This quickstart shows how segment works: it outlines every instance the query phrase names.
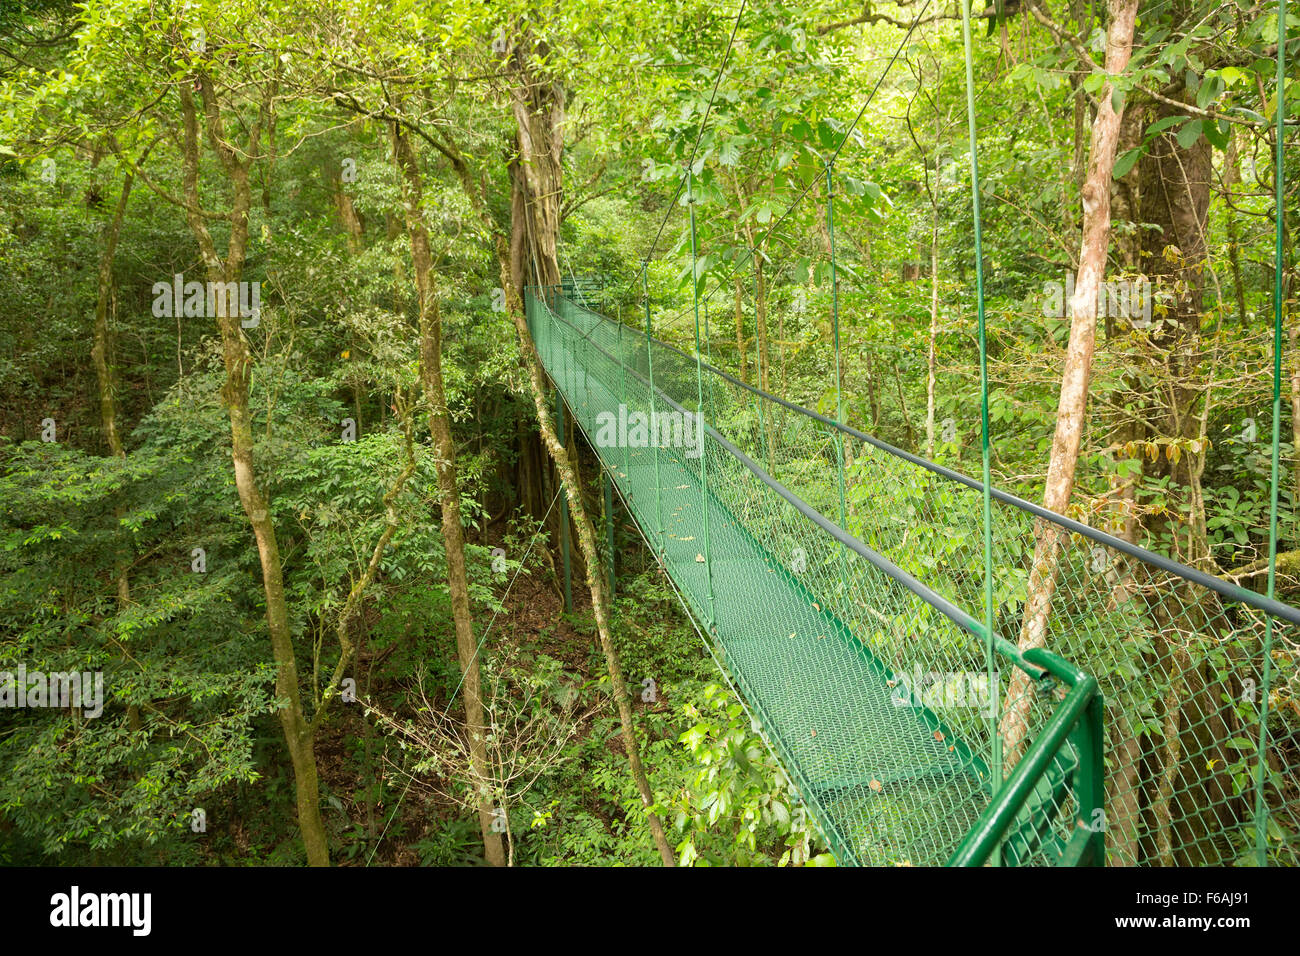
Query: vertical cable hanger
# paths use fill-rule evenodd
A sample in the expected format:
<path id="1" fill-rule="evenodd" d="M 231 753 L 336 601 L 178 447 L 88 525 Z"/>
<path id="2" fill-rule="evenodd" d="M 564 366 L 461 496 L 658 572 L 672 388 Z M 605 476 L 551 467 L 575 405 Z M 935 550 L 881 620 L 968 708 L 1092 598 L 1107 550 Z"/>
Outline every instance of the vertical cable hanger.
<path id="1" fill-rule="evenodd" d="M 1283 219 L 1284 179 L 1285 90 L 1286 0 L 1278 0 L 1278 36 L 1276 68 L 1275 219 L 1275 259 L 1273 301 L 1273 382 L 1270 515 L 1268 567 L 1266 592 L 1269 599 L 1275 598 L 1278 531 L 1283 323 L 1284 223 Z M 1266 798 L 1266 752 L 1268 736 L 1267 722 L 1271 689 L 1274 617 L 1266 615 L 1263 647 L 1263 666 L 1260 691 L 1261 695 L 1255 789 L 1254 835 L 1257 865 L 1267 866 L 1267 832 L 1269 817 Z"/>
<path id="2" fill-rule="evenodd" d="M 962 0 L 962 12 L 966 92 L 973 214 L 977 312 L 977 332 L 979 353 L 981 414 L 983 543 L 984 557 L 984 602 L 985 662 L 991 701 L 999 699 L 994 678 L 994 631 L 989 396 L 983 263 L 981 210 L 974 91 L 970 0 Z M 991 707 L 989 715 L 992 752 L 990 787 L 995 794 L 1002 784 L 1002 747 L 996 708 Z"/>

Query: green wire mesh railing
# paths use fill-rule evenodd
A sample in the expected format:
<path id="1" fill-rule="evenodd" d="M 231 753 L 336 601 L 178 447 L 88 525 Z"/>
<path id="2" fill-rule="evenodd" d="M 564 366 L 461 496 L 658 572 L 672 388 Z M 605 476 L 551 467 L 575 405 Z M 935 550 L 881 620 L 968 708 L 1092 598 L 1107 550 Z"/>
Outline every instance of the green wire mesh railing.
<path id="1" fill-rule="evenodd" d="M 642 446 L 635 415 L 697 411 L 696 359 L 559 296 L 530 300 L 530 317 L 539 352 L 648 536 L 731 667 L 842 862 L 942 863 L 988 805 L 990 789 L 977 781 L 990 765 L 996 739 L 1005 750 L 1008 775 L 1049 720 L 1065 689 L 1047 690 L 1031 655 L 1021 668 L 1007 641 L 998 640 L 1004 666 L 992 684 L 983 669 L 982 628 L 936 608 L 935 595 L 954 609 L 981 607 L 983 587 L 981 482 L 920 459 L 705 365 L 703 454 L 706 464 L 712 555 L 703 562 L 701 468 L 691 449 Z M 995 631 L 1014 645 L 1033 628 L 1040 646 L 1094 674 L 1105 702 L 1105 813 L 1080 814 L 1072 789 L 1078 746 L 1063 747 L 1019 828 L 1033 833 L 1030 852 L 1004 837 L 1002 862 L 1058 862 L 1081 821 L 1101 832 L 1111 865 L 1219 865 L 1254 861 L 1256 772 L 1263 769 L 1267 863 L 1300 863 L 1300 680 L 1297 676 L 1300 612 L 994 490 Z M 745 458 L 819 516 L 839 516 L 838 456 L 844 455 L 847 533 L 928 591 L 927 600 L 858 555 L 761 479 Z M 1273 622 L 1271 701 L 1263 707 L 1263 635 L 1269 617 Z M 889 687 L 889 710 L 862 700 L 871 674 Z M 1036 543 L 1046 534 L 1056 547 L 1038 547 L 1040 568 L 1032 590 Z M 825 727 L 801 718 L 829 700 L 819 713 Z M 914 733 L 899 714 L 906 714 L 929 735 Z M 1262 768 L 1256 743 L 1262 729 L 1266 741 Z"/>
<path id="2" fill-rule="evenodd" d="M 1255 780 L 1262 712 L 1267 713 L 1265 761 L 1269 862 L 1295 865 L 1300 859 L 1300 720 L 1296 711 L 1298 629 L 1296 611 L 1007 496 L 995 494 L 994 564 L 998 575 L 999 630 L 1013 641 L 1037 626 L 1040 643 L 1095 673 L 1107 704 L 1106 841 L 1108 860 L 1113 865 L 1226 865 L 1253 856 Z M 848 529 L 960 605 L 981 598 L 978 484 L 878 444 L 864 442 L 849 477 L 853 500 L 892 496 L 892 508 L 855 510 Z M 1268 616 L 1274 617 L 1272 704 L 1263 712 L 1264 633 Z M 1033 580 L 1035 545 L 1043 534 L 1057 539 L 1055 556 Z M 1029 599 L 1050 592 L 1050 605 Z"/>
<path id="3" fill-rule="evenodd" d="M 527 295 L 528 322 L 540 357 L 657 555 L 738 688 L 842 863 L 917 865 L 945 863 L 961 850 L 960 862 L 978 863 L 991 856 L 1006 864 L 1099 862 L 1102 832 L 1100 717 L 1095 681 L 1045 650 L 1026 660 L 1005 640 L 996 641 L 1002 672 L 987 674 L 983 626 L 895 561 L 825 517 L 838 510 L 837 454 L 858 442 L 826 420 L 757 391 L 708 366 L 704 381 L 694 358 L 548 290 Z M 1012 777 L 1006 788 L 994 788 L 990 771 L 1001 737 L 996 712 L 1014 707 L 1027 745 L 1002 764 Z M 896 511 L 891 497 L 877 499 L 881 515 Z M 912 556 L 922 544 L 915 540 L 901 549 Z M 865 508 L 855 505 L 854 521 L 861 525 Z"/>

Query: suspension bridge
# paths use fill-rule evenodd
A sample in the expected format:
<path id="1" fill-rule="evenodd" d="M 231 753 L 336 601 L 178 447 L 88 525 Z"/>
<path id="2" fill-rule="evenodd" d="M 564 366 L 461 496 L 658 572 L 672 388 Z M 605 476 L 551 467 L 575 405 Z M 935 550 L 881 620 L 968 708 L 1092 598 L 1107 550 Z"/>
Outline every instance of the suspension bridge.
<path id="1" fill-rule="evenodd" d="M 1294 630 L 1300 613 L 994 489 L 995 563 L 1024 565 L 1033 548 L 1035 521 L 1053 523 L 1064 536 L 1047 647 L 1022 652 L 995 633 L 991 643 L 998 665 L 986 673 L 988 640 L 982 624 L 962 608 L 979 599 L 978 574 L 948 574 L 951 593 L 941 594 L 917 577 L 948 542 L 949 566 L 978 572 L 981 483 L 912 455 L 757 388 L 552 289 L 529 289 L 526 309 L 534 342 L 563 402 L 601 459 L 602 467 L 820 826 L 839 862 L 847 864 L 1095 864 L 1113 862 L 1231 863 L 1230 820 L 1249 827 L 1249 787 L 1236 794 L 1227 771 L 1241 757 L 1229 744 L 1245 730 L 1235 699 L 1260 678 L 1259 637 L 1267 615 Z M 1183 686 L 1177 762 L 1168 764 L 1172 739 L 1145 739 L 1128 720 L 1106 721 L 1104 690 L 1120 706 Z M 1008 714 L 1014 714 L 1027 745 L 999 783 L 993 775 L 1008 735 Z M 1149 689 L 1122 664 L 1127 654 L 1154 667 Z M 838 523 L 841 473 L 860 503 Z M 1014 671 L 1024 675 L 1020 696 L 1011 697 Z M 1147 779 L 1159 771 L 1162 785 L 1152 792 Z"/>
<path id="2" fill-rule="evenodd" d="M 694 355 L 658 340 L 643 269 L 644 329 L 600 314 L 582 281 L 528 289 L 525 302 L 530 333 L 557 396 L 601 460 L 607 505 L 616 490 L 698 630 L 843 865 L 1300 865 L 1300 741 L 1276 710 L 1299 698 L 1300 611 L 1275 600 L 1282 344 L 1282 227 L 1277 218 L 1274 323 L 1272 496 L 1267 594 L 1243 588 L 996 489 L 990 479 L 987 355 L 969 9 L 963 4 L 982 410 L 983 475 L 978 480 L 896 448 L 848 425 L 843 413 L 834 236 L 834 164 L 853 126 L 826 163 L 825 194 L 832 297 L 836 415 L 832 418 L 764 390 L 708 362 L 707 310 L 703 337 L 692 167 L 700 137 L 681 178 L 689 220 L 695 327 Z M 1276 199 L 1282 209 L 1284 111 L 1278 98 Z M 1277 76 L 1282 89 L 1286 18 L 1280 15 Z M 809 191 L 811 183 L 767 232 L 771 235 Z"/>

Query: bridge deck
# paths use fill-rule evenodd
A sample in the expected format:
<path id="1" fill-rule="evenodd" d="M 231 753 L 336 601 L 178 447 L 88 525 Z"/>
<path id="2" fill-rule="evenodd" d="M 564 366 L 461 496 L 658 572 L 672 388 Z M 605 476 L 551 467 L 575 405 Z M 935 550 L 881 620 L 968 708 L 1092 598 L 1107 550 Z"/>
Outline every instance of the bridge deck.
<path id="1" fill-rule="evenodd" d="M 713 598 L 713 645 L 844 864 L 944 863 L 989 799 L 970 761 L 964 763 L 954 740 L 932 730 L 913 707 L 897 703 L 890 670 L 765 547 L 716 493 L 702 494 L 700 463 L 682 448 L 598 448 L 634 516 L 702 627 L 710 620 L 709 567 L 703 560 L 704 508 L 707 499 Z M 580 426 L 596 444 L 598 413 L 617 413 L 622 396 L 587 365 L 556 336 L 538 349 Z M 717 446 L 707 437 L 704 442 L 710 468 L 722 467 Z M 656 456 L 660 499 L 656 505 Z"/>

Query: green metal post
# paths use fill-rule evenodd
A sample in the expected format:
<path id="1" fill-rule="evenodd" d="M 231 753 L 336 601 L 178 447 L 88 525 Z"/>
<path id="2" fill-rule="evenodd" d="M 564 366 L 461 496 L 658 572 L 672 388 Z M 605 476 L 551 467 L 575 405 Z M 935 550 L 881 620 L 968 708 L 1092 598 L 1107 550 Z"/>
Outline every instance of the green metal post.
<path id="1" fill-rule="evenodd" d="M 645 305 L 647 368 L 649 387 L 651 421 L 651 434 L 655 439 L 651 443 L 653 449 L 654 461 L 655 513 L 660 555 L 664 555 L 664 528 L 662 512 L 660 471 L 656 421 L 656 388 L 654 378 L 651 307 L 646 277 L 644 270 L 642 276 Z"/>
<path id="2" fill-rule="evenodd" d="M 573 611 L 568 500 L 563 487 L 563 479 L 561 475 L 560 479 L 561 485 L 561 545 L 564 582 L 564 605 L 566 613 Z M 558 386 L 555 393 L 557 437 L 561 445 L 567 447 L 565 441 L 565 406 Z"/>
<path id="3" fill-rule="evenodd" d="M 592 407 L 591 380 L 591 362 L 594 357 L 597 346 L 593 338 L 584 337 L 583 389 L 584 395 L 583 405 L 585 413 L 585 421 L 590 422 L 594 421 L 594 413 Z"/>
<path id="4" fill-rule="evenodd" d="M 695 324 L 695 346 L 697 370 L 697 398 L 699 419 L 701 484 L 703 519 L 703 555 L 705 559 L 709 610 L 708 634 L 715 637 L 716 618 L 711 557 L 707 467 L 707 453 L 704 440 L 704 406 L 700 327 L 699 287 L 696 274 L 697 262 L 697 243 L 692 172 L 688 168 L 687 175 L 688 204 L 690 223 L 692 270 L 691 274 Z"/>
<path id="5" fill-rule="evenodd" d="M 755 299 L 755 383 L 757 391 L 763 391 L 762 370 L 762 356 L 758 332 L 759 289 L 758 278 L 758 250 L 754 249 L 751 254 L 755 266 L 754 277 Z M 769 473 L 773 473 L 773 464 L 768 446 L 763 410 L 763 398 L 756 394 L 755 398 L 758 409 L 760 444 L 763 459 L 767 465 Z"/>
<path id="6" fill-rule="evenodd" d="M 576 342 L 570 341 L 573 333 L 571 328 L 566 327 L 563 334 L 566 338 L 570 339 L 568 346 L 564 349 L 563 384 L 564 388 L 571 394 L 573 389 L 573 351 L 576 347 Z M 556 311 L 558 315 L 563 306 L 561 297 L 556 294 Z"/>
<path id="7" fill-rule="evenodd" d="M 621 318 L 621 304 L 620 304 L 618 324 L 618 348 L 620 368 L 620 402 L 626 404 L 627 400 L 626 377 L 626 360 L 623 343 L 624 325 Z M 630 481 L 628 479 L 630 475 L 630 455 L 629 442 L 623 441 L 623 487 L 625 496 L 630 504 L 633 498 Z"/>
<path id="8" fill-rule="evenodd" d="M 1270 524 L 1267 585 L 1268 598 L 1275 596 L 1277 550 L 1278 546 L 1279 471 L 1283 330 L 1284 223 L 1283 219 L 1284 185 L 1285 85 L 1286 0 L 1278 0 L 1278 38 L 1276 70 L 1275 247 L 1275 268 L 1273 298 L 1274 323 L 1273 350 L 1274 365 L 1273 392 Z M 1268 811 L 1266 797 L 1266 752 L 1268 735 L 1267 722 L 1272 674 L 1273 617 L 1269 614 L 1266 619 L 1260 692 L 1261 696 L 1255 788 L 1255 844 L 1258 866 L 1267 866 L 1267 837 Z"/>
<path id="9" fill-rule="evenodd" d="M 991 496 L 990 431 L 988 397 L 988 376 L 982 245 L 982 229 L 979 170 L 976 146 L 976 118 L 975 114 L 970 0 L 963 0 L 962 9 L 965 73 L 974 229 L 974 242 L 977 306 L 977 323 L 979 347 L 982 425 L 982 443 L 984 578 L 984 627 L 986 634 L 986 671 L 992 688 L 994 684 L 994 639 Z M 989 731 L 992 744 L 991 774 L 994 793 L 1002 784 L 1002 743 L 998 728 L 999 718 L 997 712 L 989 715 Z M 995 853 L 994 864 L 1001 862 Z M 1000 694 L 994 698 L 1000 702 Z"/>
<path id="10" fill-rule="evenodd" d="M 1080 864 L 1101 866 L 1105 864 L 1104 707 L 1102 695 L 1098 692 L 1090 701 L 1084 716 L 1079 722 L 1072 738 L 1080 762 L 1076 770 L 1074 791 L 1076 798 L 1076 828 L 1091 835 L 1087 839 L 1087 848 L 1081 856 Z"/>
<path id="11" fill-rule="evenodd" d="M 842 395 L 842 375 L 838 307 L 838 297 L 833 206 L 834 185 L 832 164 L 827 163 L 826 170 L 827 207 L 826 207 L 832 299 L 832 322 L 835 369 L 836 419 L 839 424 L 844 424 L 844 415 Z M 836 430 L 834 435 L 837 455 L 837 473 L 839 489 L 839 523 L 841 528 L 847 530 L 846 519 L 846 492 L 845 485 L 843 431 Z M 841 588 L 848 589 L 848 559 L 847 548 L 841 544 Z"/>

